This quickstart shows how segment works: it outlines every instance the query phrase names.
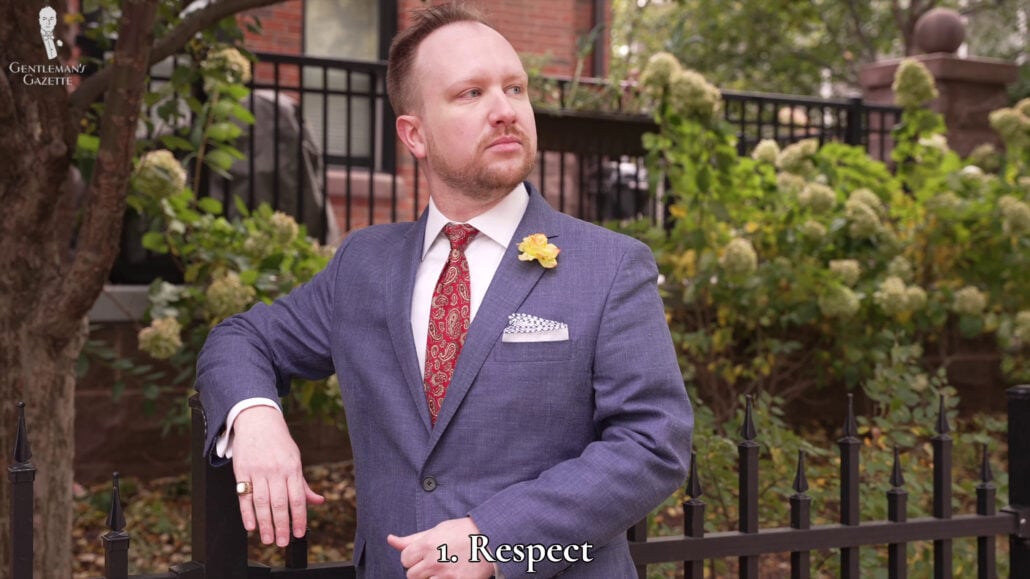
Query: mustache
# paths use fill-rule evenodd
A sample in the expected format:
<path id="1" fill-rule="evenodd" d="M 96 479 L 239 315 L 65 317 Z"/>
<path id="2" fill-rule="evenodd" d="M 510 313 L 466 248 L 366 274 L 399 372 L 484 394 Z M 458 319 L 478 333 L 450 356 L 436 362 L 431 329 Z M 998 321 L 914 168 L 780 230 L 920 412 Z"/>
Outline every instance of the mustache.
<path id="1" fill-rule="evenodd" d="M 503 130 L 497 133 L 491 134 L 481 140 L 479 144 L 481 149 L 485 149 L 500 139 L 508 137 L 514 137 L 524 144 L 528 139 L 527 133 L 520 127 L 516 125 L 510 125 Z"/>

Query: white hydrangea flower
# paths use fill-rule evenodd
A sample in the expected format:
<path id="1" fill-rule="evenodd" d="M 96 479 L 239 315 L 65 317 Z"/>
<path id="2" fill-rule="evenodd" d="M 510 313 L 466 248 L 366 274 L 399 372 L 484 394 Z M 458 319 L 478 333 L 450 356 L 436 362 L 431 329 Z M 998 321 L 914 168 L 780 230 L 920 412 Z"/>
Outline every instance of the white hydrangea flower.
<path id="1" fill-rule="evenodd" d="M 912 263 L 906 258 L 901 255 L 894 257 L 888 265 L 887 271 L 888 275 L 896 276 L 908 283 L 912 281 L 914 273 Z"/>
<path id="2" fill-rule="evenodd" d="M 952 306 L 952 310 L 957 313 L 962 315 L 977 316 L 983 313 L 987 305 L 987 295 L 974 286 L 965 286 L 954 294 Z"/>
<path id="3" fill-rule="evenodd" d="M 743 275 L 754 271 L 757 267 L 757 254 L 753 246 L 749 240 L 742 238 L 734 238 L 726 247 L 720 262 L 724 269 L 731 275 Z"/>
<path id="4" fill-rule="evenodd" d="M 849 318 L 859 311 L 860 303 L 858 296 L 850 288 L 840 285 L 834 284 L 825 289 L 823 293 L 818 297 L 818 305 L 823 315 L 832 318 Z"/>
<path id="5" fill-rule="evenodd" d="M 848 286 L 854 286 L 860 278 L 862 272 L 861 267 L 858 261 L 853 259 L 844 259 L 840 260 L 831 260 L 829 266 L 830 270 L 836 275 Z"/>
<path id="6" fill-rule="evenodd" d="M 176 318 L 172 317 L 154 319 L 149 326 L 141 330 L 138 335 L 139 348 L 157 359 L 167 359 L 174 355 L 182 348 L 181 333 L 181 326 Z"/>
<path id="7" fill-rule="evenodd" d="M 270 218 L 273 234 L 273 239 L 277 242 L 283 244 L 289 244 L 296 238 L 299 232 L 299 226 L 293 217 L 281 211 L 276 211 Z"/>
<path id="8" fill-rule="evenodd" d="M 821 241 L 827 234 L 827 228 L 822 224 L 813 220 L 809 220 L 800 225 L 800 231 L 803 237 L 813 241 Z"/>
<path id="9" fill-rule="evenodd" d="M 804 188 L 798 195 L 798 200 L 801 205 L 809 208 L 816 213 L 825 213 L 829 211 L 833 208 L 837 201 L 836 193 L 833 189 L 820 183 L 813 182 L 807 184 Z"/>
<path id="10" fill-rule="evenodd" d="M 135 190 L 156 200 L 164 199 L 180 192 L 186 187 L 187 175 L 181 164 L 170 150 L 161 149 L 149 152 L 142 156 L 137 167 L 132 179 L 132 183 Z"/>
<path id="11" fill-rule="evenodd" d="M 780 152 L 780 148 L 777 142 L 771 139 L 763 139 L 757 144 L 752 153 L 751 157 L 757 161 L 771 164 L 775 164 Z"/>
<path id="12" fill-rule="evenodd" d="M 207 311 L 214 319 L 221 319 L 243 311 L 247 308 L 255 297 L 256 293 L 253 287 L 243 284 L 236 272 L 228 271 L 222 276 L 214 280 L 208 287 L 205 293 L 207 300 Z"/>
<path id="13" fill-rule="evenodd" d="M 873 295 L 873 300 L 883 311 L 889 315 L 893 315 L 908 310 L 907 288 L 903 280 L 896 276 L 889 276 L 881 282 L 878 289 Z"/>

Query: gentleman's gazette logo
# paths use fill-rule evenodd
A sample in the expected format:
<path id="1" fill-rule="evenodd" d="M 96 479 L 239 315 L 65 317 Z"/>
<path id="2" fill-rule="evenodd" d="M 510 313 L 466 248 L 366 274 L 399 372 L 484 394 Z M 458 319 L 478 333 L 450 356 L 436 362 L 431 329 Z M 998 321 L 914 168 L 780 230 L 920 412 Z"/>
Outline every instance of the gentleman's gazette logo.
<path id="1" fill-rule="evenodd" d="M 81 64 L 74 66 L 56 64 L 34 65 L 23 64 L 16 61 L 7 66 L 10 74 L 21 74 L 23 83 L 27 85 L 54 86 L 70 86 L 69 74 L 84 74 L 85 66 Z M 57 21 L 57 14 L 54 8 L 45 5 L 39 12 L 40 35 L 42 40 L 42 45 L 48 60 L 53 61 L 57 59 L 58 55 L 57 48 L 63 46 L 62 40 L 54 38 L 54 31 Z"/>

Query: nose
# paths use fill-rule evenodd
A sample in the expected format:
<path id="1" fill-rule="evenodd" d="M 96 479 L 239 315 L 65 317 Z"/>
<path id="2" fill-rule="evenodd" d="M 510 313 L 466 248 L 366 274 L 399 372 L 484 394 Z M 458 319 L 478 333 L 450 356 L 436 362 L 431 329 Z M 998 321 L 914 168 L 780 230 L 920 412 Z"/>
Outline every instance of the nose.
<path id="1" fill-rule="evenodd" d="M 498 93 L 492 101 L 489 116 L 490 123 L 493 125 L 509 125 L 514 123 L 517 115 L 513 105 L 504 91 L 498 91 Z"/>

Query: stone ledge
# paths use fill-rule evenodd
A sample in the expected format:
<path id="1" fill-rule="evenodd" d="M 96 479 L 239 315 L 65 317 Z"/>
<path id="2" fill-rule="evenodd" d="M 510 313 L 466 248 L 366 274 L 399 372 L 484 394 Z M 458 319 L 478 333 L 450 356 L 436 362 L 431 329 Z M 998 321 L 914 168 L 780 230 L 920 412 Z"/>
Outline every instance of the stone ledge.
<path id="1" fill-rule="evenodd" d="M 107 284 L 100 295 L 89 313 L 90 322 L 129 322 L 142 320 L 149 305 L 147 294 L 149 286 L 143 285 L 125 285 Z"/>

